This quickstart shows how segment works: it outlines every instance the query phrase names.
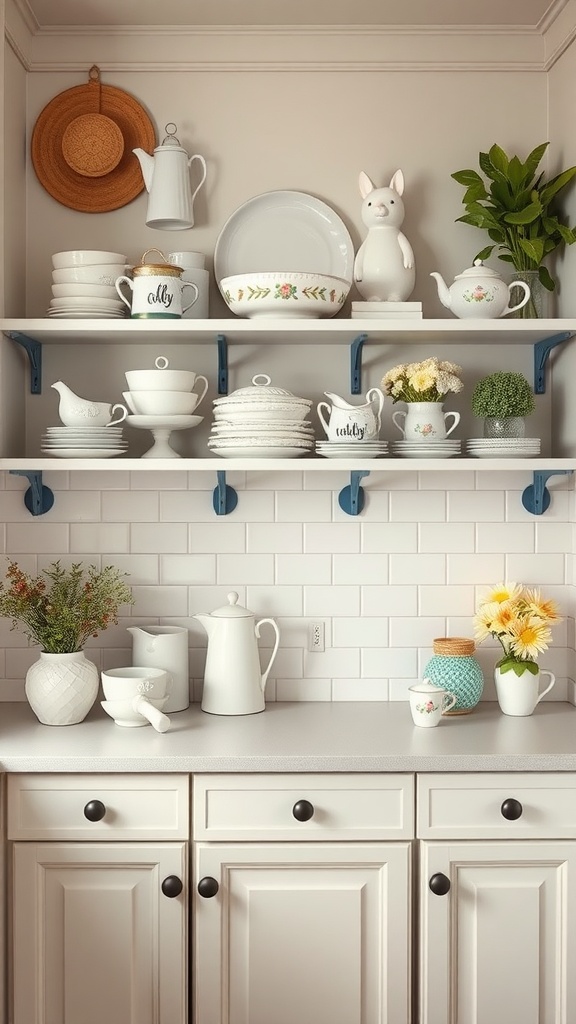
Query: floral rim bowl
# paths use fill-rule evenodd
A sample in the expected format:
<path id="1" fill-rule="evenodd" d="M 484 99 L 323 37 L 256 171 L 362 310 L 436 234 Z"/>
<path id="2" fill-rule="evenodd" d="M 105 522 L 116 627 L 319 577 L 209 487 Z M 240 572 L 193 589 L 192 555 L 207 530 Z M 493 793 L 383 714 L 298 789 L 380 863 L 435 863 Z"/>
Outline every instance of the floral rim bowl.
<path id="1" fill-rule="evenodd" d="M 264 272 L 236 275 L 224 278 L 218 283 L 226 303 L 236 316 L 251 318 L 312 318 L 331 317 L 340 311 L 350 291 L 351 283 L 338 277 L 308 273 L 286 272 Z"/>

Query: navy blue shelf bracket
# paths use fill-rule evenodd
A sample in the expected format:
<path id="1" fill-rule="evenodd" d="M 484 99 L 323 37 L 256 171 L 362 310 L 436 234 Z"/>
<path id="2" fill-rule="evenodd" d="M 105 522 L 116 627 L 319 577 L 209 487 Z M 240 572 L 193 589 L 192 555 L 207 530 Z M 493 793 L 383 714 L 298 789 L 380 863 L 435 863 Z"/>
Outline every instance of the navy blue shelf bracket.
<path id="1" fill-rule="evenodd" d="M 213 492 L 213 507 L 216 514 L 220 516 L 229 514 L 236 508 L 238 501 L 237 493 L 234 488 L 226 484 L 226 475 L 225 471 L 217 471 L 217 485 Z"/>
<path id="2" fill-rule="evenodd" d="M 546 365 L 551 351 L 558 345 L 570 339 L 574 336 L 574 332 L 563 332 L 538 342 L 534 346 L 534 394 L 544 394 L 546 390 L 546 374 L 545 376 Z"/>
<path id="3" fill-rule="evenodd" d="M 350 484 L 346 486 L 340 491 L 338 500 L 341 509 L 349 515 L 356 516 L 361 513 L 364 507 L 365 501 L 364 489 L 360 485 L 361 479 L 370 475 L 369 471 L 353 470 L 350 475 Z"/>
<path id="4" fill-rule="evenodd" d="M 10 470 L 11 475 L 16 475 L 25 476 L 28 480 L 30 485 L 24 495 L 24 503 L 29 512 L 34 516 L 43 515 L 51 509 L 54 503 L 54 495 L 51 489 L 42 483 L 42 471 L 28 471 Z"/>
<path id="5" fill-rule="evenodd" d="M 30 390 L 32 394 L 41 394 L 42 362 L 42 345 L 36 340 L 31 338 L 26 335 L 19 332 L 6 332 L 6 336 L 23 347 L 27 353 L 30 364 Z"/>
<path id="6" fill-rule="evenodd" d="M 533 472 L 533 484 L 529 485 L 522 493 L 522 504 L 526 510 L 535 515 L 541 515 L 547 511 L 551 501 L 550 494 L 546 486 L 548 479 L 554 475 L 568 475 L 572 474 L 573 470 L 552 470 L 550 471 L 538 470 Z"/>
<path id="7" fill-rule="evenodd" d="M 361 394 L 362 390 L 362 351 L 364 343 L 367 339 L 368 335 L 364 333 L 357 336 L 351 344 L 350 354 L 351 358 L 351 367 L 350 365 L 351 378 L 350 391 L 352 395 Z"/>
<path id="8" fill-rule="evenodd" d="M 218 356 L 218 395 L 228 395 L 228 350 L 226 337 L 221 334 L 217 334 Z"/>

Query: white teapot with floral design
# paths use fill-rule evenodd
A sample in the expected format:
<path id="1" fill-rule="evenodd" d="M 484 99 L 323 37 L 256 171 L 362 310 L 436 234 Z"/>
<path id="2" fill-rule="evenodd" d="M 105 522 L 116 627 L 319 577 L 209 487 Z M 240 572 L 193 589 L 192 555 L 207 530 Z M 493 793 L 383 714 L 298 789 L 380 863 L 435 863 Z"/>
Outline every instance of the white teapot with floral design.
<path id="1" fill-rule="evenodd" d="M 430 276 L 436 279 L 440 301 L 459 318 L 493 319 L 502 317 L 520 309 L 530 300 L 530 287 L 523 281 L 514 281 L 508 286 L 496 271 L 483 266 L 482 260 L 476 259 L 473 267 L 468 268 L 456 276 L 452 285 L 448 287 L 439 273 L 433 271 Z M 510 306 L 511 294 L 513 288 L 520 288 L 523 292 L 522 300 L 518 304 Z"/>

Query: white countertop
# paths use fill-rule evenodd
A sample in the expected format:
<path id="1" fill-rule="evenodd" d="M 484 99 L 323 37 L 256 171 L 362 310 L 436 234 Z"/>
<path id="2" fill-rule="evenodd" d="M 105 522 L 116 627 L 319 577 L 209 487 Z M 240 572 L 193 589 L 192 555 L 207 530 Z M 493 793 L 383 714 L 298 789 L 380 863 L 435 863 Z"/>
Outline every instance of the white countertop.
<path id="1" fill-rule="evenodd" d="M 133 729 L 118 727 L 96 706 L 82 724 L 65 727 L 42 726 L 26 703 L 0 703 L 0 770 L 15 772 L 357 772 L 576 771 L 576 708 L 564 702 L 542 703 L 529 718 L 514 718 L 503 715 L 495 702 L 482 704 L 469 715 L 443 719 L 437 728 L 427 729 L 414 727 L 407 703 L 335 702 L 270 703 L 263 713 L 247 716 L 212 716 L 201 711 L 199 705 L 172 715 L 170 731 L 160 735 L 149 726 Z"/>

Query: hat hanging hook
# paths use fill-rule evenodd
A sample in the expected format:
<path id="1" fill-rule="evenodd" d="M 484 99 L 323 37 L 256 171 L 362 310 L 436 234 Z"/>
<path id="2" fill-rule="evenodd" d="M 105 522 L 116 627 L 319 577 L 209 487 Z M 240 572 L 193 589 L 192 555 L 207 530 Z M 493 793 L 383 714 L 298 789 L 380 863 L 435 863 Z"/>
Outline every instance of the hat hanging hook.
<path id="1" fill-rule="evenodd" d="M 177 125 L 172 122 L 168 122 L 165 126 L 166 135 L 162 141 L 162 145 L 169 144 L 180 146 L 181 144 L 176 134 L 177 130 Z"/>

